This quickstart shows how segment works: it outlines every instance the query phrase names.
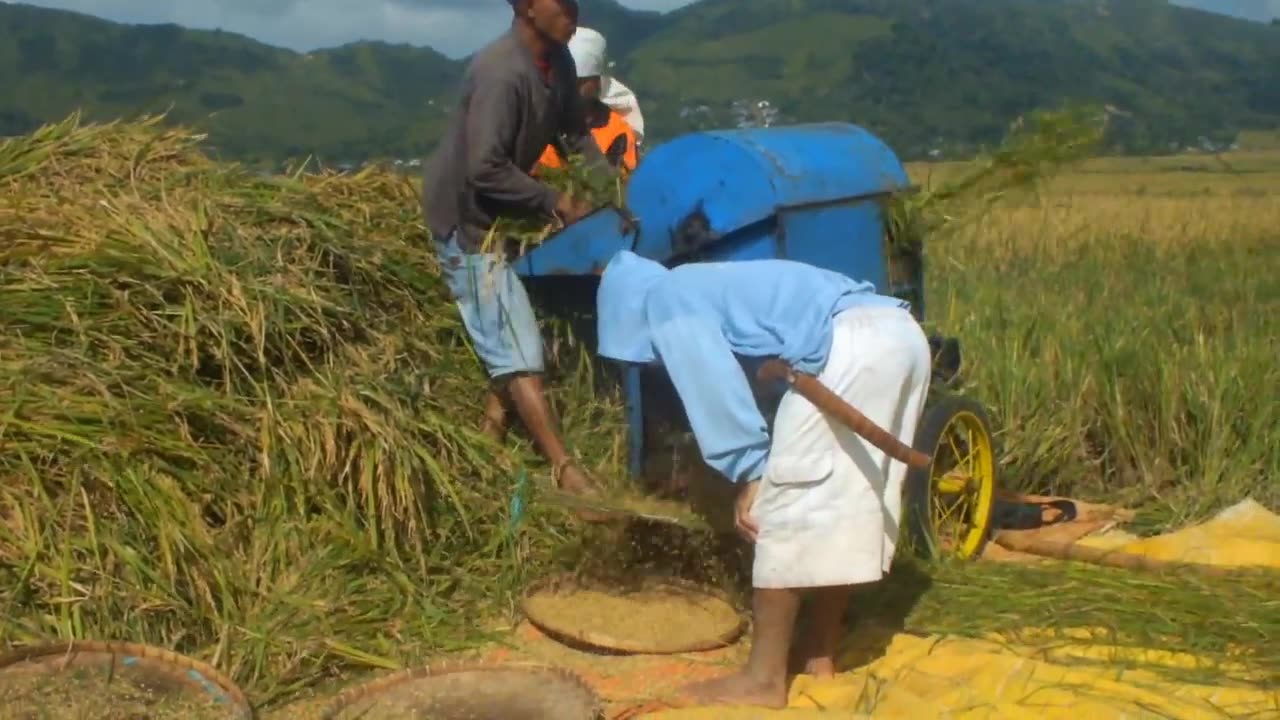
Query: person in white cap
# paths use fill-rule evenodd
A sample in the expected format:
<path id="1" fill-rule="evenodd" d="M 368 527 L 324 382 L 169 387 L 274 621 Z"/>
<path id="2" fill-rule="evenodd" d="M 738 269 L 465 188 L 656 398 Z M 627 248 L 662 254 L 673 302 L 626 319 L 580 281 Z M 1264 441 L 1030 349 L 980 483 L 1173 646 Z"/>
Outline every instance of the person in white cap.
<path id="1" fill-rule="evenodd" d="M 601 33 L 590 28 L 579 27 L 567 45 L 576 67 L 579 89 L 587 115 L 587 124 L 600 149 L 615 166 L 620 166 L 627 172 L 633 170 L 638 160 L 638 147 L 643 140 L 644 122 L 636 97 L 632 91 L 616 79 L 606 74 L 607 66 L 607 41 Z M 561 167 L 562 157 L 555 147 L 549 144 L 539 160 L 540 165 L 552 168 Z"/>

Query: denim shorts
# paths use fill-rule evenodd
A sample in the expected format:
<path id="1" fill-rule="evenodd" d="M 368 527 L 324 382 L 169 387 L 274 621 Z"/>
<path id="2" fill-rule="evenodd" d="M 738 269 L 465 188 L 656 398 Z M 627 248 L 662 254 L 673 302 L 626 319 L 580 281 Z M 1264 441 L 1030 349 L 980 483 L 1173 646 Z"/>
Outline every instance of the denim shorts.
<path id="1" fill-rule="evenodd" d="M 443 242 L 436 240 L 436 248 L 443 276 L 456 303 L 475 350 L 490 376 L 496 378 L 516 373 L 539 373 L 544 370 L 543 341 L 527 292 L 520 278 L 501 255 L 464 253 L 458 246 L 455 234 L 451 233 Z"/>

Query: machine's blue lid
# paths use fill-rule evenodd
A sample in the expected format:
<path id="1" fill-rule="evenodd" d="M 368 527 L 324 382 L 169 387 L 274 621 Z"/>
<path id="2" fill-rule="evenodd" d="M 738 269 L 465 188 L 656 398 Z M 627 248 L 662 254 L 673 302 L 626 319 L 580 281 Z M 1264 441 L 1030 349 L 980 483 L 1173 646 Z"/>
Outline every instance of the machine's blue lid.
<path id="1" fill-rule="evenodd" d="M 844 122 L 690 133 L 658 146 L 644 156 L 627 184 L 627 206 L 640 223 L 635 253 L 663 262 L 692 248 L 682 246 L 682 235 L 694 234 L 710 241 L 770 217 L 782 209 L 892 193 L 909 187 L 909 180 L 899 159 L 885 143 L 863 128 Z"/>
<path id="2" fill-rule="evenodd" d="M 909 188 L 908 175 L 895 154 L 880 139 L 858 126 L 841 122 L 691 133 L 661 144 L 645 155 L 629 179 L 626 193 L 627 209 L 639 224 L 633 228 L 616 209 L 601 210 L 555 234 L 516 263 L 517 272 L 525 276 L 595 273 L 620 249 L 630 249 L 640 255 L 664 263 L 693 249 L 698 243 L 709 242 L 766 219 L 785 209 L 887 194 Z"/>

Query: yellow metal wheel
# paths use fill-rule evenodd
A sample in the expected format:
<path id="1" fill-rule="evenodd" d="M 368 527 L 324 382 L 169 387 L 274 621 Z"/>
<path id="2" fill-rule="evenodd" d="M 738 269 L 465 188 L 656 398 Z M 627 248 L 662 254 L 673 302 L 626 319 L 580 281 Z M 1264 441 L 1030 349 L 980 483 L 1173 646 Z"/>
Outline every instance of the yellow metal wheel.
<path id="1" fill-rule="evenodd" d="M 991 525 L 996 477 L 995 449 L 988 415 L 979 403 L 961 397 L 944 397 L 926 408 L 916 435 L 915 447 L 932 455 L 931 467 L 909 470 L 906 482 L 906 521 L 909 543 L 918 554 L 933 558 L 948 556 L 969 560 L 980 555 L 988 539 Z"/>

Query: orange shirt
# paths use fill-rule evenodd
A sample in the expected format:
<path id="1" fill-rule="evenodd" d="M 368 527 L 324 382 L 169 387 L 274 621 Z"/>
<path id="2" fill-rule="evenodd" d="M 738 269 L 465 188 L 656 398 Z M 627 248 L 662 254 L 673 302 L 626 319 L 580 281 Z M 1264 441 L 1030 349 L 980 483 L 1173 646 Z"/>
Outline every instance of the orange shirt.
<path id="1" fill-rule="evenodd" d="M 626 172 L 633 171 L 637 163 L 636 139 L 634 131 L 626 121 L 616 111 L 610 110 L 607 121 L 604 126 L 590 130 L 602 153 L 606 151 L 614 140 L 620 135 L 624 135 L 627 139 L 627 148 L 622 159 L 622 165 Z M 562 166 L 561 159 L 553 146 L 548 145 L 536 164 L 551 168 L 557 168 Z"/>

